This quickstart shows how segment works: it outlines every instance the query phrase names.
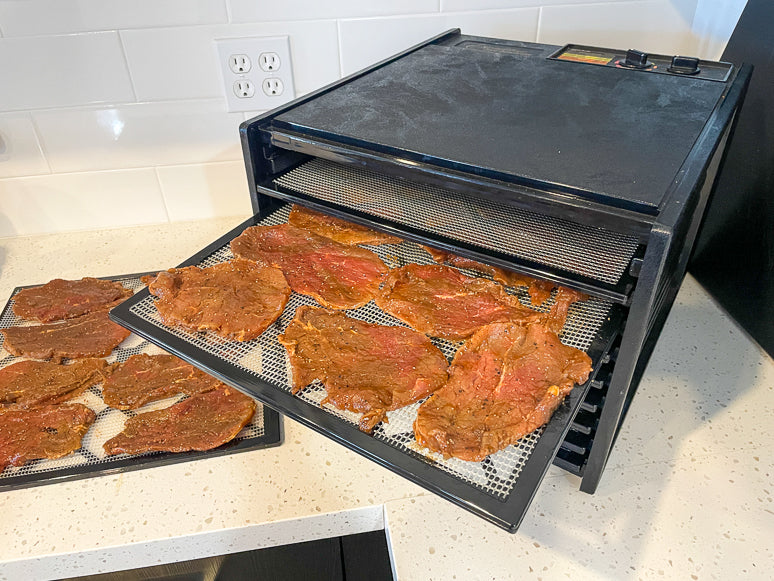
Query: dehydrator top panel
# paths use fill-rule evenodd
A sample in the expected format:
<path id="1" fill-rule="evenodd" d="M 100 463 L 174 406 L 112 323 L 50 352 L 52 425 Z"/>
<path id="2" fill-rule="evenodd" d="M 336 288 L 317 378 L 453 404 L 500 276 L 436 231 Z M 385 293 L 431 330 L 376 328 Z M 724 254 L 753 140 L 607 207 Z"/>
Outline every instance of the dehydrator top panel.
<path id="1" fill-rule="evenodd" d="M 455 45 L 428 45 L 279 114 L 273 121 L 276 128 L 396 156 L 407 160 L 568 193 L 613 206 L 655 214 L 668 189 L 726 87 L 726 83 L 688 76 L 662 74 L 549 58 L 558 47 L 520 43 L 486 43 L 486 39 L 461 36 Z"/>

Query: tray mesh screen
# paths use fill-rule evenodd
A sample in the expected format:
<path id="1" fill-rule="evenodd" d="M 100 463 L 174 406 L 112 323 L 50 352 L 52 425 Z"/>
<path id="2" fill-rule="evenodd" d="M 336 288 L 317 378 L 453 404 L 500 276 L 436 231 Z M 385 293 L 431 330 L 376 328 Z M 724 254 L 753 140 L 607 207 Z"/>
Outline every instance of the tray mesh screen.
<path id="1" fill-rule="evenodd" d="M 181 395 L 150 403 L 136 410 L 118 410 L 108 407 L 102 399 L 100 384 L 88 388 L 84 393 L 68 402 L 84 404 L 95 412 L 96 420 L 84 437 L 81 449 L 65 457 L 54 460 L 35 460 L 18 467 L 8 467 L 0 473 L 0 487 L 18 477 L 40 474 L 42 480 L 53 471 L 59 471 L 61 476 L 67 476 L 72 469 L 88 472 L 90 466 L 94 472 L 110 469 L 113 464 L 130 458 L 145 459 L 167 459 L 174 455 L 169 453 L 153 452 L 131 456 L 124 454 L 109 456 L 104 452 L 103 445 L 106 441 L 121 432 L 127 419 L 138 414 L 165 408 L 187 397 Z M 105 359 L 109 362 L 123 362 L 132 355 L 142 353 L 155 354 L 163 352 L 160 348 L 132 333 Z M 263 406 L 259 403 L 252 421 L 236 436 L 235 441 L 261 439 L 265 434 Z M 0 317 L 0 328 L 37 324 L 16 317 L 12 311 L 13 299 L 8 304 Z M 144 286 L 139 277 L 113 278 L 128 288 L 136 290 Z M 10 354 L 3 348 L 0 352 L 0 369 L 23 359 Z M 4 339 L 0 333 L 0 347 Z"/>
<path id="2" fill-rule="evenodd" d="M 637 248 L 637 237 L 584 225 L 523 210 L 501 203 L 430 185 L 409 182 L 377 173 L 368 169 L 339 164 L 321 159 L 314 159 L 274 180 L 276 184 L 300 193 L 429 232 L 549 266 L 611 284 L 616 284 L 628 266 Z"/>
<path id="3" fill-rule="evenodd" d="M 287 392 L 291 391 L 291 372 L 286 352 L 277 339 L 292 319 L 299 305 L 317 305 L 313 299 L 294 292 L 279 319 L 261 337 L 243 343 L 227 341 L 210 332 L 190 333 L 180 329 L 165 326 L 161 321 L 151 296 L 132 306 L 133 314 L 181 338 L 202 351 L 224 360 L 261 379 L 275 388 Z M 523 438 L 515 445 L 493 455 L 482 462 L 470 462 L 453 459 L 445 460 L 440 456 L 419 447 L 414 438 L 412 427 L 420 402 L 388 413 L 389 422 L 377 424 L 373 436 L 406 453 L 417 457 L 502 499 L 508 496 L 541 433 L 541 429 Z M 612 304 L 596 297 L 570 307 L 568 320 L 560 337 L 565 344 L 587 351 Z M 432 257 L 418 245 L 410 242 L 378 246 L 369 246 L 389 267 L 394 268 L 411 263 L 433 264 Z M 373 323 L 396 326 L 407 326 L 370 302 L 366 306 L 346 312 L 349 316 Z M 326 394 L 321 384 L 313 384 L 296 394 L 299 398 L 318 407 Z M 210 266 L 233 258 L 229 248 L 226 244 L 203 260 L 199 266 Z M 337 409 L 327 403 L 323 410 L 347 423 L 356 424 L 361 415 Z M 462 343 L 433 338 L 434 342 L 450 360 Z M 259 224 L 269 226 L 287 221 L 289 206 L 285 206 Z M 527 290 L 510 288 L 509 292 L 518 296 L 523 304 L 530 306 Z M 547 311 L 553 303 L 552 297 L 538 310 Z M 463 270 L 469 276 L 482 276 L 474 272 Z"/>

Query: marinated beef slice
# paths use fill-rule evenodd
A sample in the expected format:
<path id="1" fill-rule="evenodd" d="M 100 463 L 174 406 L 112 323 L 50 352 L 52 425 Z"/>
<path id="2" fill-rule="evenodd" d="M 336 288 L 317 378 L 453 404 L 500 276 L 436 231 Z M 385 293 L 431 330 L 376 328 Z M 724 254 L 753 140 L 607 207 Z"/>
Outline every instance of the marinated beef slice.
<path id="1" fill-rule="evenodd" d="M 461 340 L 468 337 L 481 327 L 489 323 L 509 321 L 524 323 L 540 320 L 541 314 L 521 304 L 517 297 L 507 294 L 501 284 L 485 279 L 469 277 L 453 268 L 441 265 L 424 265 L 410 264 L 390 272 L 376 301 L 379 307 L 422 333 L 451 340 Z"/>
<path id="2" fill-rule="evenodd" d="M 37 359 L 50 359 L 56 362 L 66 359 L 109 356 L 112 350 L 130 335 L 129 331 L 110 321 L 106 310 L 101 310 L 62 322 L 31 326 L 5 328 L 1 330 L 5 338 L 4 347 L 12 355 Z"/>
<path id="3" fill-rule="evenodd" d="M 403 242 L 400 238 L 379 232 L 362 225 L 357 224 L 300 206 L 294 204 L 289 215 L 288 223 L 294 226 L 347 245 L 365 244 L 370 245 L 393 244 Z"/>
<path id="4" fill-rule="evenodd" d="M 195 395 L 165 409 L 139 414 L 127 420 L 123 431 L 106 442 L 103 447 L 108 455 L 121 454 L 137 454 L 154 451 L 178 452 L 210 450 L 226 443 L 236 437 L 242 428 L 250 422 L 257 406 L 254 400 L 229 387 L 223 386 L 222 388 Z"/>
<path id="5" fill-rule="evenodd" d="M 420 405 L 414 425 L 415 438 L 419 444 L 444 456 L 470 461 L 481 461 L 487 456 L 505 448 L 546 423 L 575 385 L 586 381 L 591 371 L 591 360 L 584 352 L 562 344 L 556 334 L 543 325 L 535 324 L 527 326 L 508 323 L 495 323 L 479 329 L 457 352 L 450 367 L 448 383 Z"/>
<path id="6" fill-rule="evenodd" d="M 494 280 L 507 286 L 518 287 L 527 287 L 531 302 L 534 306 L 539 306 L 549 298 L 556 285 L 549 281 L 528 276 L 520 273 L 489 265 L 445 251 L 423 246 L 438 264 L 445 264 L 459 268 L 464 268 L 490 275 Z"/>
<path id="7" fill-rule="evenodd" d="M 109 372 L 111 367 L 104 359 L 89 358 L 76 360 L 66 366 L 46 361 L 22 360 L 0 369 L 0 413 L 8 410 L 29 408 L 43 405 L 60 403 L 78 396 L 90 386 L 100 383 Z"/>
<path id="8" fill-rule="evenodd" d="M 74 403 L 66 403 L 57 405 L 48 405 L 31 409 L 6 411 L 0 414 L 0 472 L 8 466 L 20 466 L 29 460 L 40 459 L 57 459 L 80 449 L 83 437 L 95 420 L 95 413 L 85 405 Z"/>
<path id="9" fill-rule="evenodd" d="M 118 366 L 104 383 L 102 389 L 103 400 L 109 406 L 116 409 L 127 410 L 137 409 L 147 403 L 180 394 L 192 395 L 209 391 L 223 385 L 220 381 L 210 376 L 175 356 L 167 354 L 152 355 L 141 353 L 130 357 Z"/>
<path id="10" fill-rule="evenodd" d="M 377 325 L 353 319 L 342 313 L 313 307 L 302 306 L 297 309 L 295 317 L 278 340 L 287 348 L 292 370 L 292 392 L 297 392 L 316 380 L 321 381 L 328 393 L 323 403 L 329 402 L 337 408 L 364 414 L 358 425 L 362 431 L 371 432 L 375 425 L 384 418 L 388 410 L 394 410 L 420 400 L 439 388 L 446 382 L 448 362 L 439 349 L 424 335 L 407 328 Z"/>
<path id="11" fill-rule="evenodd" d="M 149 285 L 149 292 L 159 298 L 155 303 L 164 324 L 171 326 L 177 326 L 192 332 L 209 330 L 226 339 L 240 341 L 248 341 L 261 335 L 281 314 L 291 294 L 291 290 L 279 269 L 259 264 L 248 260 L 238 259 L 204 268 L 193 266 L 160 272 Z"/>
<path id="12" fill-rule="evenodd" d="M 276 226 L 251 226 L 231 242 L 231 250 L 237 256 L 280 268 L 294 291 L 312 297 L 325 307 L 336 309 L 353 309 L 368 303 L 378 292 L 379 286 L 388 269 L 376 254 L 366 249 L 355 246 L 346 245 L 288 224 L 283 224 Z"/>
<path id="13" fill-rule="evenodd" d="M 122 287 L 122 283 L 88 277 L 77 280 L 54 279 L 44 285 L 19 291 L 14 297 L 13 312 L 20 318 L 46 323 L 59 320 L 74 318 L 98 310 L 107 309 L 132 296 L 133 290 Z"/>

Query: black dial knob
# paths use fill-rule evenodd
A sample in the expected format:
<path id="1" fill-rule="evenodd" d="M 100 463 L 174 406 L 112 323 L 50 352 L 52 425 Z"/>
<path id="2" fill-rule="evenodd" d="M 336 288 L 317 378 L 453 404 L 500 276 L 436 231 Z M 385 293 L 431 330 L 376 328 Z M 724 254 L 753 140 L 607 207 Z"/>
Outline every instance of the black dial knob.
<path id="1" fill-rule="evenodd" d="M 699 59 L 694 57 L 678 56 L 674 56 L 671 61 L 671 65 L 667 70 L 672 73 L 687 75 L 694 75 L 700 73 L 699 63 Z"/>
<path id="2" fill-rule="evenodd" d="M 643 69 L 653 67 L 652 63 L 648 62 L 648 54 L 644 52 L 635 49 L 631 49 L 627 51 L 626 57 L 622 65 L 626 67 L 639 69 Z"/>

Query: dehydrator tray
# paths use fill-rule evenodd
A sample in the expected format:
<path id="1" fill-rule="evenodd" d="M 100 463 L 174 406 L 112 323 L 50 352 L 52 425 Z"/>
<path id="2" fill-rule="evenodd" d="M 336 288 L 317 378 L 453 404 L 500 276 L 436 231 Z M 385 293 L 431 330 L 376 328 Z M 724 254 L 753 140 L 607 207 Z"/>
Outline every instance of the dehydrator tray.
<path id="1" fill-rule="evenodd" d="M 96 420 L 84 437 L 81 449 L 65 457 L 53 460 L 32 460 L 19 467 L 10 466 L 0 473 L 0 491 L 16 489 L 169 464 L 276 446 L 282 443 L 282 429 L 281 418 L 277 412 L 258 403 L 253 420 L 231 442 L 209 451 L 176 453 L 152 452 L 136 455 L 123 454 L 107 457 L 102 447 L 103 443 L 120 432 L 128 418 L 138 414 L 168 407 L 184 399 L 183 395 L 150 403 L 136 410 L 119 410 L 108 407 L 101 397 L 101 384 L 88 388 L 84 393 L 68 402 L 84 404 L 96 413 Z M 132 355 L 142 353 L 154 354 L 164 352 L 161 348 L 133 333 L 105 358 L 109 362 L 123 362 Z M 0 328 L 38 324 L 22 320 L 13 313 L 13 296 L 25 287 L 16 287 L 0 316 Z M 142 274 L 105 277 L 113 281 L 120 281 L 124 287 L 136 290 L 144 286 L 140 279 Z M 10 355 L 3 347 L 4 338 L 0 333 L 0 369 L 23 359 Z"/>
<path id="2" fill-rule="evenodd" d="M 624 288 L 622 280 L 638 247 L 638 240 L 636 236 L 547 216 L 515 207 L 503 201 L 475 197 L 452 189 L 395 178 L 361 166 L 348 165 L 318 158 L 314 158 L 274 179 L 274 184 L 282 189 L 269 195 L 279 196 L 286 190 L 296 196 L 303 195 L 360 211 L 371 216 L 396 222 L 420 231 L 431 231 L 458 243 L 468 243 L 485 250 L 499 252 L 523 261 L 530 261 L 601 283 L 601 288 Z"/>
<path id="3" fill-rule="evenodd" d="M 357 428 L 358 415 L 320 404 L 326 393 L 321 385 L 313 384 L 295 395 L 291 394 L 291 372 L 285 349 L 276 339 L 293 318 L 298 305 L 316 305 L 313 299 L 294 292 L 281 316 L 262 336 L 247 342 L 227 341 L 210 332 L 192 333 L 162 324 L 153 299 L 146 288 L 111 311 L 112 318 L 136 333 L 295 420 L 511 532 L 516 530 L 582 401 L 598 367 L 620 326 L 619 311 L 611 302 L 594 297 L 572 306 L 567 322 L 560 336 L 564 343 L 586 351 L 592 359 L 595 368 L 586 384 L 575 387 L 547 424 L 508 448 L 490 456 L 482 462 L 470 462 L 443 458 L 418 446 L 414 438 L 412 426 L 419 403 L 388 413 L 389 421 L 378 424 L 370 436 Z M 274 225 L 286 222 L 291 205 L 287 204 L 271 212 L 255 216 L 214 242 L 181 265 L 209 266 L 232 259 L 229 242 L 250 225 Z M 399 244 L 369 246 L 391 269 L 410 263 L 433 263 L 432 257 L 417 244 L 405 241 Z M 371 303 L 347 312 L 349 316 L 370 322 L 388 325 L 405 325 Z M 461 344 L 433 338 L 434 342 L 450 360 Z M 525 289 L 508 289 L 528 307 L 529 299 Z M 538 310 L 548 310 L 554 299 L 550 299 Z M 482 276 L 476 273 L 463 270 L 467 275 Z"/>

